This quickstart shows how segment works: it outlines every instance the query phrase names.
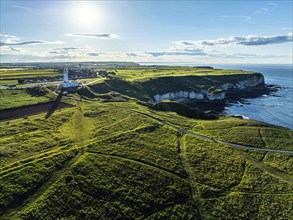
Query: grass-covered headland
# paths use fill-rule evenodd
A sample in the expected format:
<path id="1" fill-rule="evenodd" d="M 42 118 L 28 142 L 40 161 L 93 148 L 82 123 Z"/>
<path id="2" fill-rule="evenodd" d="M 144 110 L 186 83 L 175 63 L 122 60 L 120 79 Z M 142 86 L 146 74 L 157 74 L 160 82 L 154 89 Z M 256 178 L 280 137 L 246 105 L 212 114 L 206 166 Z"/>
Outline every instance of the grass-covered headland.
<path id="1" fill-rule="evenodd" d="M 153 95 L 182 90 L 191 91 L 209 90 L 214 93 L 222 83 L 237 83 L 259 74 L 235 70 L 216 70 L 205 68 L 127 65 L 127 63 L 104 63 L 98 66 L 91 64 L 94 68 L 117 73 L 64 96 L 53 93 L 54 87 L 40 88 L 6 89 L 1 91 L 1 111 L 19 111 L 51 103 L 48 107 L 30 114 L 23 113 L 18 117 L 0 121 L 0 219 L 191 219 L 290 219 L 293 215 L 293 131 L 288 129 L 254 121 L 222 116 L 218 118 L 206 117 L 214 113 L 208 109 L 211 104 L 206 98 L 197 103 L 206 103 L 202 109 L 179 103 L 178 100 L 164 100 L 152 106 L 148 101 Z M 57 74 L 52 70 L 44 69 L 44 75 Z M 17 71 L 27 71 L 27 67 L 17 67 Z M 9 67 L 4 77 L 16 67 Z M 236 93 L 236 89 L 230 92 Z"/>

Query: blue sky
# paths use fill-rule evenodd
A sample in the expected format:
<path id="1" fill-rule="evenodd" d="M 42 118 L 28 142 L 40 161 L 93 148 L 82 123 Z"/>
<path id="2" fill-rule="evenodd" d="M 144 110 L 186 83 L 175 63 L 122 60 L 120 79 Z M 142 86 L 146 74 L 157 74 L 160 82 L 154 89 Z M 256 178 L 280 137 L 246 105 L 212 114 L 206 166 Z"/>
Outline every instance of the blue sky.
<path id="1" fill-rule="evenodd" d="M 9 1 L 1 0 L 1 62 L 62 61 L 111 61 L 158 62 L 187 62 L 203 64 L 220 63 L 292 63 L 292 1 Z"/>

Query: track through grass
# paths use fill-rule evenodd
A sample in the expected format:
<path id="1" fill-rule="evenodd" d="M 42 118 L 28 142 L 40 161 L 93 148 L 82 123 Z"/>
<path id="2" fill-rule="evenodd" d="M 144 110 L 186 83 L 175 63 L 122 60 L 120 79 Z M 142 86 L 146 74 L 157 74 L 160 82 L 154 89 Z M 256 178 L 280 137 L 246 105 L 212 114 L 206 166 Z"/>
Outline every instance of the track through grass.
<path id="1" fill-rule="evenodd" d="M 52 174 L 46 182 L 42 183 L 42 185 L 38 188 L 26 199 L 18 206 L 13 208 L 6 211 L 1 218 L 6 219 L 16 219 L 20 216 L 17 215 L 22 212 L 27 206 L 31 204 L 35 201 L 47 190 L 57 181 L 65 174 L 68 172 L 71 167 L 85 152 L 85 147 L 89 140 L 90 136 L 90 130 L 91 126 L 89 124 L 85 119 L 83 113 L 83 103 L 76 102 L 77 106 L 74 113 L 72 117 L 73 127 L 73 132 L 74 146 L 69 151 L 75 151 L 75 156 L 68 161 L 67 160 L 61 168 L 52 173 Z M 29 164 L 26 163 L 21 165 L 21 167 L 16 167 L 11 169 L 19 169 Z M 37 158 L 37 160 L 41 160 L 45 158 Z M 33 163 L 37 161 L 35 160 L 28 163 Z M 56 149 L 59 150 L 61 149 Z"/>

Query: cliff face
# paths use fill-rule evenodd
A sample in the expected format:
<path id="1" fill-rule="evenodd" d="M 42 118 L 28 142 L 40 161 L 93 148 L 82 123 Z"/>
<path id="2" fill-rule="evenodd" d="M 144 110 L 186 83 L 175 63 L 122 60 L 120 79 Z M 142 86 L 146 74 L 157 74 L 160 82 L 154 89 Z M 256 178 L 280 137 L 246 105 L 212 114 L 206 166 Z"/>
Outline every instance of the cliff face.
<path id="1" fill-rule="evenodd" d="M 153 98 L 155 102 L 158 102 L 164 100 L 170 100 L 168 99 L 174 100 L 184 98 L 200 100 L 202 100 L 205 98 L 207 98 L 209 100 L 223 100 L 225 97 L 225 92 L 212 93 L 208 93 L 210 92 L 206 90 L 201 90 L 200 92 L 188 91 L 182 91 L 172 92 L 166 93 L 162 95 L 155 95 Z"/>
<path id="2" fill-rule="evenodd" d="M 251 78 L 247 79 L 234 84 L 228 83 L 223 84 L 220 88 L 225 91 L 231 89 L 240 89 L 240 90 L 260 85 L 264 85 L 264 77 L 262 76 L 254 76 Z"/>
<path id="3" fill-rule="evenodd" d="M 153 96 L 153 100 L 151 100 L 152 103 L 156 103 L 161 101 L 164 100 L 170 100 L 183 99 L 181 98 L 187 99 L 191 99 L 202 100 L 206 99 L 211 101 L 214 100 L 224 100 L 226 97 L 226 92 L 232 90 L 243 90 L 261 85 L 264 85 L 264 78 L 261 74 L 256 76 L 252 76 L 252 77 L 238 82 L 233 84 L 231 83 L 226 83 L 219 86 L 215 89 L 212 91 L 203 89 L 199 91 L 182 91 L 168 92 L 164 94 L 157 94 Z"/>

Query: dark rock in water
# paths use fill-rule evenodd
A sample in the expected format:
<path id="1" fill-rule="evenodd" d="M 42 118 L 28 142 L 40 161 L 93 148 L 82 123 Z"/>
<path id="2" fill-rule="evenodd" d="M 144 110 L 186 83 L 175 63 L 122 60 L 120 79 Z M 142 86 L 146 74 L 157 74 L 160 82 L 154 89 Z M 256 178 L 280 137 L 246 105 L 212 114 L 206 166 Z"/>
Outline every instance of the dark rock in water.
<path id="1" fill-rule="evenodd" d="M 235 116 L 229 116 L 235 118 L 243 119 L 243 116 L 239 115 Z"/>
<path id="2" fill-rule="evenodd" d="M 235 116 L 231 116 L 231 117 L 243 119 L 250 119 L 248 117 L 238 114 L 233 115 Z"/>
<path id="3" fill-rule="evenodd" d="M 229 116 L 235 118 L 243 119 L 243 117 L 241 116 Z"/>
<path id="4" fill-rule="evenodd" d="M 238 102 L 238 103 L 243 105 L 244 103 L 246 105 L 251 104 L 249 101 L 242 99 L 241 98 Z"/>

